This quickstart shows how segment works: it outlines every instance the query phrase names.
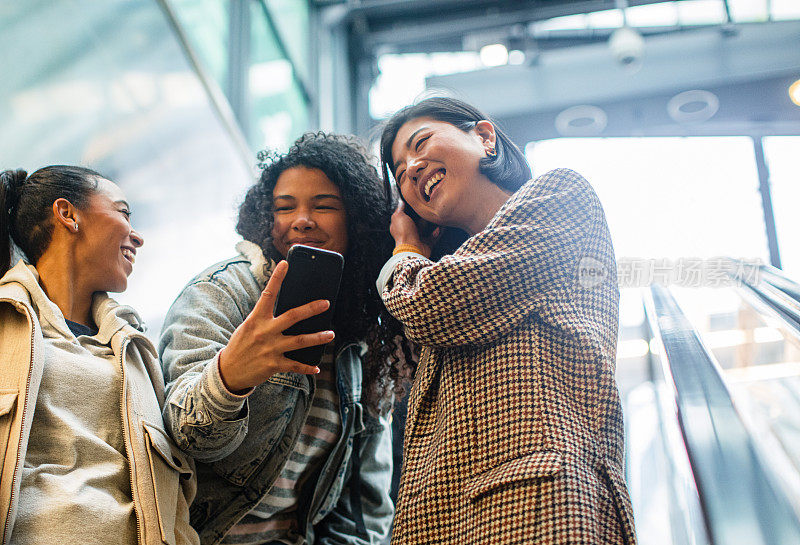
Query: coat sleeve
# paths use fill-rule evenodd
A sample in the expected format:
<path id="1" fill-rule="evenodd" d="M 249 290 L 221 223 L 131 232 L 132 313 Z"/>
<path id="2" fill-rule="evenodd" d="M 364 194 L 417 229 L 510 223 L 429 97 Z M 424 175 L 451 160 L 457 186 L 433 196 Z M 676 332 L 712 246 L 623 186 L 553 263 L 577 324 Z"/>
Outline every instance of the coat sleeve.
<path id="1" fill-rule="evenodd" d="M 321 545 L 379 545 L 387 543 L 394 512 L 394 505 L 389 495 L 393 468 L 391 429 L 388 415 L 379 417 L 380 431 L 373 433 L 362 433 L 354 436 L 352 453 L 343 488 L 335 507 L 315 528 L 316 537 L 315 542 Z"/>
<path id="2" fill-rule="evenodd" d="M 604 236 L 601 206 L 593 190 L 581 176 L 569 170 L 559 168 L 528 183 L 512 196 L 486 228 L 466 241 L 455 253 L 444 257 L 436 263 L 412 254 L 396 263 L 392 276 L 381 293 L 387 309 L 405 325 L 407 335 L 417 343 L 430 346 L 453 346 L 489 343 L 505 335 L 533 313 L 548 313 L 548 304 L 568 304 L 570 291 L 578 284 L 578 270 L 582 255 L 586 240 L 593 236 Z"/>
<path id="3" fill-rule="evenodd" d="M 236 395 L 226 389 L 220 374 L 218 363 L 220 350 L 225 347 L 233 332 L 247 317 L 228 291 L 214 281 L 199 281 L 186 287 L 173 304 L 166 317 L 159 344 L 159 352 L 167 385 L 166 402 L 163 415 L 166 426 L 180 448 L 198 460 L 208 462 L 219 460 L 233 452 L 242 442 L 247 431 L 248 421 L 247 396 Z"/>

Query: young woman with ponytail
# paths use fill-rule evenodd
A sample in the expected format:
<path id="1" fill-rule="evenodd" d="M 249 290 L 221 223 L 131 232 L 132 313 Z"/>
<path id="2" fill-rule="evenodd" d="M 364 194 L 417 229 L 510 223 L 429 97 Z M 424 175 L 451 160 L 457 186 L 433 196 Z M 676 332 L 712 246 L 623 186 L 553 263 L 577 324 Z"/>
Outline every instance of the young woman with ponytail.
<path id="1" fill-rule="evenodd" d="M 193 465 L 172 443 L 165 431 L 161 415 L 164 399 L 163 379 L 154 348 L 143 332 L 141 320 L 132 308 L 118 304 L 105 293 L 125 291 L 142 238 L 130 225 L 130 208 L 120 188 L 95 171 L 75 166 L 48 166 L 28 175 L 22 169 L 0 173 L 0 538 L 2 544 L 56 543 L 69 544 L 104 543 L 132 544 L 159 543 L 182 544 L 198 543 L 198 537 L 188 524 L 188 506 L 195 492 Z M 15 245 L 23 258 L 14 263 Z"/>

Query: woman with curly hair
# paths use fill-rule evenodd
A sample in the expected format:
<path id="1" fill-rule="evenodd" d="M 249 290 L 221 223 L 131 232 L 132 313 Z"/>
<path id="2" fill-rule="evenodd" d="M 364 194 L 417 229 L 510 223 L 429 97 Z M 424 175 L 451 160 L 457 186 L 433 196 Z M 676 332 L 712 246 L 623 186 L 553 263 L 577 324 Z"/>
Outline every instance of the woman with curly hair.
<path id="1" fill-rule="evenodd" d="M 238 256 L 210 267 L 186 285 L 167 315 L 159 347 L 168 387 L 168 405 L 164 417 L 179 446 L 198 461 L 199 492 L 191 510 L 191 520 L 204 543 L 357 544 L 380 543 L 387 537 L 394 510 L 388 494 L 392 468 L 388 408 L 405 360 L 410 358 L 409 346 L 402 339 L 400 325 L 386 313 L 373 281 L 394 246 L 388 232 L 390 216 L 383 198 L 381 182 L 364 149 L 350 137 L 319 133 L 303 135 L 286 154 L 261 153 L 261 179 L 248 191 L 240 210 L 237 231 L 245 240 L 237 244 Z M 283 259 L 296 242 L 335 251 L 345 255 L 345 264 L 331 331 L 293 336 L 281 333 L 295 322 L 327 310 L 328 301 L 316 301 L 274 317 L 273 304 L 287 268 Z M 305 365 L 286 358 L 285 351 L 328 343 L 319 367 Z"/>

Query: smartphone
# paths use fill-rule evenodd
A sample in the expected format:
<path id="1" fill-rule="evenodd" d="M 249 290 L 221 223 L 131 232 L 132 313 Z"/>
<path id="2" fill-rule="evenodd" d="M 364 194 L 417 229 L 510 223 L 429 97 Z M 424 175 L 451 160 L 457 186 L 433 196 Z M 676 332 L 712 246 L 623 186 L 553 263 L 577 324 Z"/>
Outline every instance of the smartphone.
<path id="1" fill-rule="evenodd" d="M 304 245 L 296 244 L 289 249 L 287 257 L 288 269 L 277 298 L 274 315 L 277 316 L 291 309 L 319 299 L 330 300 L 330 307 L 324 312 L 301 321 L 282 332 L 287 335 L 294 335 L 331 330 L 335 304 L 340 284 L 344 261 L 343 256 L 336 252 Z M 289 358 L 308 365 L 319 365 L 324 349 L 324 345 L 317 345 L 284 353 Z"/>

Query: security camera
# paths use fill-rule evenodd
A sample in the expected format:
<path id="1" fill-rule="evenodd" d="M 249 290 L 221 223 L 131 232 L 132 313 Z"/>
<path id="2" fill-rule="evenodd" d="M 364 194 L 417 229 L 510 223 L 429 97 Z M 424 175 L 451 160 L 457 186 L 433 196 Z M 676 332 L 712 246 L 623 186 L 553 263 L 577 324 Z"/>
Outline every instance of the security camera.
<path id="1" fill-rule="evenodd" d="M 641 62 L 644 52 L 644 40 L 641 34 L 634 29 L 627 26 L 623 26 L 612 33 L 609 40 L 609 47 L 615 59 L 624 67 L 637 67 Z"/>

